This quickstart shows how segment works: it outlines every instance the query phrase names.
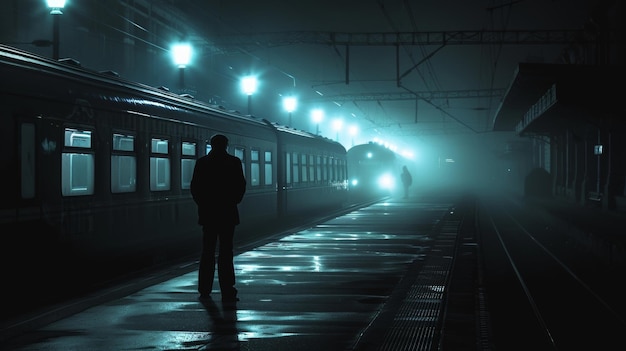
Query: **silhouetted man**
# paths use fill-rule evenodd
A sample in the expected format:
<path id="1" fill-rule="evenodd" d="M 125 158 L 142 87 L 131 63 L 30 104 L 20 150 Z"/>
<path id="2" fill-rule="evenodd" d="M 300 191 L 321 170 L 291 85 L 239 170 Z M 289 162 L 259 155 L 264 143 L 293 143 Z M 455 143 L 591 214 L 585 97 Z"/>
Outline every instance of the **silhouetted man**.
<path id="1" fill-rule="evenodd" d="M 202 226 L 203 234 L 203 244 L 198 275 L 198 290 L 201 298 L 208 298 L 212 292 L 215 270 L 215 259 L 216 245 L 219 241 L 219 250 L 217 262 L 218 270 L 218 278 L 223 302 L 233 302 L 238 301 L 235 285 L 235 277 L 233 257 L 233 240 L 235 228 L 239 223 L 238 205 L 241 201 L 246 190 L 246 180 L 243 173 L 241 159 L 227 153 L 228 141 L 226 136 L 218 134 L 210 139 L 211 151 L 206 155 L 198 159 L 195 166 L 190 188 L 193 198 L 197 205 L 198 211 L 198 223 Z"/>

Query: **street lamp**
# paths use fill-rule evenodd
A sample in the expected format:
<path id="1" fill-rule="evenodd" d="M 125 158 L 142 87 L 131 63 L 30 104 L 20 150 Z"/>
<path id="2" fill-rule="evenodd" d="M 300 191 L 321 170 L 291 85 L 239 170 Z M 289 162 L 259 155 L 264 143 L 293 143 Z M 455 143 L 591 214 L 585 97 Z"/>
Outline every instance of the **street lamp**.
<path id="1" fill-rule="evenodd" d="M 53 47 L 53 59 L 58 60 L 59 58 L 60 34 L 59 36 L 60 26 L 60 17 L 63 13 L 62 10 L 65 5 L 66 0 L 47 0 L 47 5 L 50 9 L 50 14 L 53 15 L 53 41 L 52 39 Z"/>
<path id="2" fill-rule="evenodd" d="M 313 120 L 316 124 L 316 135 L 318 135 L 320 134 L 319 130 L 319 126 L 320 122 L 324 119 L 324 114 L 323 110 L 319 109 L 316 109 L 312 111 L 311 114 Z"/>
<path id="3" fill-rule="evenodd" d="M 289 113 L 289 117 L 288 124 L 290 127 L 292 124 L 292 112 L 296 110 L 297 104 L 297 100 L 296 98 L 292 96 L 288 96 L 288 97 L 283 98 L 283 106 L 288 113 Z"/>
<path id="4" fill-rule="evenodd" d="M 333 128 L 335 129 L 336 133 L 336 140 L 338 143 L 339 139 L 339 132 L 342 128 L 343 124 L 343 120 L 340 118 L 335 118 L 337 119 L 333 120 Z"/>
<path id="5" fill-rule="evenodd" d="M 354 138 L 358 133 L 359 130 L 357 125 L 351 125 L 349 129 L 349 132 L 351 136 L 351 146 L 354 146 Z"/>
<path id="6" fill-rule="evenodd" d="M 248 96 L 248 114 L 251 115 L 252 113 L 252 95 L 256 92 L 258 81 L 257 83 L 257 78 L 253 76 L 247 76 L 242 79 L 241 84 L 242 89 L 244 93 Z"/>
<path id="7" fill-rule="evenodd" d="M 179 70 L 179 82 L 181 94 L 185 90 L 184 73 L 186 66 L 190 63 L 192 54 L 192 48 L 190 44 L 186 43 L 181 43 L 173 45 L 171 52 L 174 63 L 178 66 Z"/>

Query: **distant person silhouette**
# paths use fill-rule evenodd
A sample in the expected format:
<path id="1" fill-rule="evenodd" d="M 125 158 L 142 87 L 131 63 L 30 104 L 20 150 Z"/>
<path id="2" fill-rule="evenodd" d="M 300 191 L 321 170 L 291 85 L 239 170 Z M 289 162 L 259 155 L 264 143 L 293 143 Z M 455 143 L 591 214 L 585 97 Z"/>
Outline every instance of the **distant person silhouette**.
<path id="1" fill-rule="evenodd" d="M 227 153 L 228 141 L 226 136 L 217 133 L 210 140 L 211 149 L 208 154 L 198 159 L 195 166 L 190 188 L 193 199 L 197 205 L 198 213 L 198 224 L 202 225 L 203 237 L 203 243 L 198 274 L 198 290 L 201 298 L 209 298 L 212 290 L 215 272 L 215 262 L 216 245 L 219 241 L 217 265 L 218 269 L 218 278 L 223 302 L 233 302 L 238 301 L 233 258 L 233 245 L 235 227 L 240 223 L 238 205 L 242 200 L 246 190 L 246 180 L 243 172 L 241 159 Z"/>
<path id="2" fill-rule="evenodd" d="M 409 194 L 409 188 L 412 184 L 412 177 L 409 171 L 408 170 L 406 165 L 402 167 L 401 180 L 403 184 L 404 194 L 404 199 L 408 198 Z"/>

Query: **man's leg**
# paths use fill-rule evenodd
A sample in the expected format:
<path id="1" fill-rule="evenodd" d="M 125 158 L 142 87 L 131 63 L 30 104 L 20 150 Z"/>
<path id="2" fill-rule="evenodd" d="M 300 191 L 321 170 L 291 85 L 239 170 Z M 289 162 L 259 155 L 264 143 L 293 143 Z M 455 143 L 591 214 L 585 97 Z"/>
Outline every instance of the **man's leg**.
<path id="1" fill-rule="evenodd" d="M 218 274 L 220 288 L 222 295 L 222 299 L 233 299 L 237 296 L 237 291 L 234 286 L 235 284 L 235 276 L 233 250 L 234 230 L 234 226 L 225 228 L 220 232 L 219 239 Z"/>
<path id="2" fill-rule="evenodd" d="M 214 231 L 206 226 L 203 226 L 203 244 L 198 273 L 198 292 L 202 295 L 208 296 L 212 292 L 215 270 L 215 255 L 217 236 Z"/>

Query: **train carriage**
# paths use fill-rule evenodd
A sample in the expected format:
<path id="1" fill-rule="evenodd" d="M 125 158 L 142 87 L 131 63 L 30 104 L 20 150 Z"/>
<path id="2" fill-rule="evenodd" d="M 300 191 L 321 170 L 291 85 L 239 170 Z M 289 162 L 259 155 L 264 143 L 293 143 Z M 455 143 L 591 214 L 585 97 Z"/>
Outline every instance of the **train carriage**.
<path id="1" fill-rule="evenodd" d="M 323 210 L 336 209 L 346 204 L 347 198 L 347 160 L 345 147 L 336 142 L 313 134 L 274 124 L 278 134 L 278 151 L 281 156 L 278 184 L 279 190 L 278 204 L 279 212 L 283 215 L 291 215 Z"/>
<path id="2" fill-rule="evenodd" d="M 215 133 L 223 133 L 230 139 L 229 152 L 240 158 L 248 184 L 240 209 L 243 224 L 252 229 L 291 216 L 310 214 L 343 206 L 346 194 L 346 152 L 342 145 L 328 139 L 275 124 L 265 120 L 228 111 L 159 89 L 127 81 L 106 73 L 93 72 L 76 65 L 55 61 L 5 46 L 0 46 L 0 102 L 2 117 L 0 166 L 4 181 L 0 208 L 3 254 L 2 270 L 6 278 L 27 290 L 40 284 L 13 265 L 15 257 L 26 258 L 49 273 L 56 284 L 64 284 L 71 274 L 63 274 L 63 269 L 75 269 L 78 260 L 93 269 L 91 276 L 124 272 L 199 250 L 196 208 L 189 191 L 195 160 L 209 151 L 208 139 Z"/>
<path id="3" fill-rule="evenodd" d="M 6 137 L 5 142 L 13 142 L 5 148 L 3 165 L 14 164 L 5 174 L 12 174 L 15 186 L 3 204 L 4 208 L 15 206 L 16 219 L 24 224 L 30 221 L 21 214 L 31 212 L 47 234 L 78 247 L 93 246 L 101 249 L 117 246 L 124 249 L 143 238 L 155 241 L 162 237 L 180 237 L 196 231 L 195 205 L 189 197 L 189 186 L 195 160 L 206 151 L 207 141 L 213 133 L 220 132 L 232 138 L 231 148 L 244 160 L 252 147 L 275 153 L 276 134 L 262 121 L 209 109 L 185 98 L 76 69 L 32 59 L 24 64 L 3 64 L 3 110 L 10 115 L 2 122 L 17 134 Z M 249 172 L 249 163 L 242 166 Z M 258 197 L 253 188 L 250 193 Z"/>

